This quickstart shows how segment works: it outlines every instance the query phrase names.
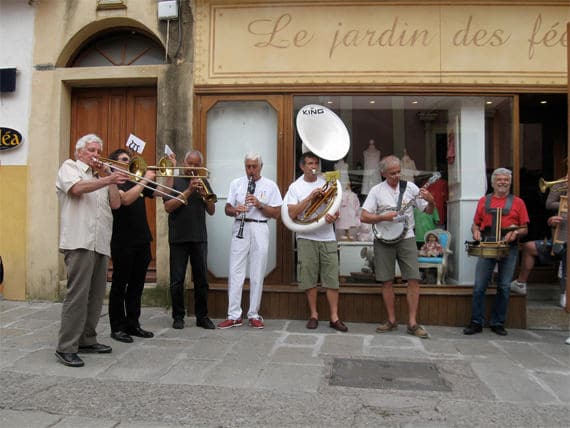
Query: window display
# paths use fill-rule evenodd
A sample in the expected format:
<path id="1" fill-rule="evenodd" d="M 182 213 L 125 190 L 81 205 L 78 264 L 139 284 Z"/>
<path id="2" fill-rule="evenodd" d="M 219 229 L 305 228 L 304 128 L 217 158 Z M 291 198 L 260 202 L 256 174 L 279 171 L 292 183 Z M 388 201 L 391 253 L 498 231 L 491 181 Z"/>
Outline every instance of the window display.
<path id="1" fill-rule="evenodd" d="M 383 157 L 393 155 L 401 160 L 401 180 L 412 182 L 420 187 L 431 177 L 440 174 L 442 178 L 434 182 L 429 190 L 433 196 L 435 207 L 432 215 L 417 213 L 415 234 L 417 238 L 418 256 L 427 230 L 442 229 L 457 237 L 455 243 L 464 242 L 472 220 L 471 214 L 473 202 L 471 194 L 480 194 L 485 175 L 485 149 L 495 137 L 501 137 L 500 142 L 510 140 L 510 123 L 512 104 L 512 97 L 412 95 L 294 95 L 294 115 L 304 106 L 311 104 L 325 105 L 342 119 L 350 134 L 350 147 L 347 155 L 337 161 L 322 161 L 321 168 L 323 173 L 334 170 L 338 171 L 343 193 L 335 229 L 339 250 L 341 276 L 346 282 L 373 283 L 374 279 L 363 265 L 362 249 L 373 249 L 374 237 L 372 226 L 360 223 L 361 206 L 373 187 L 382 181 L 378 165 Z M 474 265 L 461 246 L 457 245 L 450 254 L 450 264 L 454 268 L 448 280 L 463 283 L 472 282 Z M 295 150 L 297 161 L 302 152 L 302 139 L 297 135 Z M 461 156 L 470 161 L 461 168 Z M 425 121 L 427 115 L 431 118 L 427 128 Z"/>

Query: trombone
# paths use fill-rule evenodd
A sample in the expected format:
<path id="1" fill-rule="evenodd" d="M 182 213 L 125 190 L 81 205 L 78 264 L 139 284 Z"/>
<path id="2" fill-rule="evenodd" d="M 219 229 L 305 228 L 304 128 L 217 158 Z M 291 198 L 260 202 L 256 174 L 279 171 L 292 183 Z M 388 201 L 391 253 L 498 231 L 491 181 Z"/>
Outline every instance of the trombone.
<path id="1" fill-rule="evenodd" d="M 139 184 L 146 188 L 158 193 L 163 196 L 173 197 L 187 206 L 187 201 L 182 192 L 155 181 L 144 179 L 149 183 L 157 187 L 151 186 L 141 182 L 146 171 L 147 170 L 146 163 L 142 157 L 136 155 L 128 164 L 124 162 L 119 161 L 103 157 L 93 158 L 96 163 L 102 166 L 106 166 L 113 171 L 121 172 L 131 177 L 130 181 L 136 184 Z M 166 189 L 168 191 L 162 191 L 159 187 Z M 173 192 L 177 196 L 172 196 Z M 144 169 L 139 167 L 144 166 Z"/>
<path id="2" fill-rule="evenodd" d="M 203 179 L 208 178 L 209 172 L 207 168 L 203 167 L 174 166 L 171 160 L 166 157 L 160 158 L 158 166 L 148 166 L 142 157 L 136 156 L 131 161 L 129 164 L 129 168 L 130 172 L 141 171 L 144 176 L 146 170 L 156 170 L 159 177 L 171 177 L 175 176 L 181 178 L 196 178 Z M 184 172 L 190 172 L 190 175 L 179 174 L 181 175 L 175 174 L 175 171 Z"/>
<path id="3" fill-rule="evenodd" d="M 550 187 L 552 191 L 561 191 L 567 189 L 568 185 L 567 177 L 552 181 L 546 181 L 541 177 L 539 180 L 538 186 L 541 193 L 545 193 Z"/>
<path id="4" fill-rule="evenodd" d="M 143 171 L 143 175 L 146 170 L 156 170 L 158 176 L 163 177 L 193 178 L 198 180 L 203 191 L 204 192 L 200 192 L 202 199 L 206 202 L 216 203 L 218 199 L 216 194 L 213 191 L 207 179 L 209 175 L 209 170 L 205 167 L 175 166 L 169 158 L 165 157 L 161 158 L 157 166 L 148 166 L 142 157 L 136 157 L 129 163 L 129 168 L 132 172 Z M 173 174 L 177 171 L 190 174 L 185 174 L 177 175 Z"/>

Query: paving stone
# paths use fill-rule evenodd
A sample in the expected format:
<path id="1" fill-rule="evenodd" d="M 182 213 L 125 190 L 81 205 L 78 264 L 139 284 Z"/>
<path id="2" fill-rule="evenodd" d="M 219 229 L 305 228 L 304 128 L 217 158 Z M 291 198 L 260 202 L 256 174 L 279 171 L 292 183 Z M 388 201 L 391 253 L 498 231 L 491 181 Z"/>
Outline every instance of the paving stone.
<path id="1" fill-rule="evenodd" d="M 16 411 L 4 409 L 0 409 L 0 425 L 4 428 L 21 428 L 25 427 L 44 428 L 52 427 L 56 423 L 62 419 L 59 415 L 50 415 L 49 413 L 32 411 Z"/>

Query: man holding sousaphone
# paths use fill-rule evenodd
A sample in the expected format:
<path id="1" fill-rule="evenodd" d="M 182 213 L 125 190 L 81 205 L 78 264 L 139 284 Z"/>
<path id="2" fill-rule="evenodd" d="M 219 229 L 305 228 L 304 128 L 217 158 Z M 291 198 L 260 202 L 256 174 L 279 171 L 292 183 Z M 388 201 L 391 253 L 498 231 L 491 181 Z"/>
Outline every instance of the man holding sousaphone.
<path id="1" fill-rule="evenodd" d="M 396 329 L 395 296 L 393 288 L 393 280 L 395 276 L 395 264 L 397 259 L 403 277 L 408 281 L 407 300 L 409 310 L 407 332 L 419 338 L 428 338 L 429 334 L 416 320 L 419 303 L 420 288 L 419 283 L 420 277 L 417 248 L 414 231 L 414 223 L 413 206 L 430 214 L 434 211 L 434 197 L 427 189 L 428 185 L 440 176 L 434 173 L 433 181 L 431 178 L 424 188 L 420 189 L 413 183 L 400 180 L 401 168 L 401 163 L 398 157 L 391 155 L 382 159 L 379 166 L 381 174 L 386 179 L 371 189 L 362 207 L 361 218 L 362 223 L 373 224 L 375 232 L 374 251 L 375 276 L 377 282 L 382 282 L 382 294 L 386 310 L 388 314 L 388 320 L 375 330 L 379 333 L 385 333 Z"/>
<path id="2" fill-rule="evenodd" d="M 505 255 L 497 253 L 497 257 L 480 256 L 476 266 L 472 305 L 471 323 L 462 332 L 467 335 L 473 335 L 482 331 L 485 315 L 485 296 L 488 285 L 491 280 L 494 269 L 497 264 L 499 274 L 496 294 L 490 322 L 490 329 L 498 335 L 505 336 L 507 332 L 504 327 L 508 305 L 511 283 L 516 265 L 518 253 L 518 239 L 527 234 L 529 219 L 524 200 L 509 193 L 512 179 L 512 172 L 505 168 L 498 168 L 493 171 L 491 178 L 493 193 L 486 195 L 479 200 L 476 210 L 472 227 L 473 240 L 480 243 L 493 242 L 499 248 L 506 245 L 508 249 Z"/>
<path id="3" fill-rule="evenodd" d="M 329 326 L 341 332 L 347 332 L 349 328 L 339 319 L 338 312 L 339 290 L 339 266 L 336 236 L 332 225 L 339 217 L 338 209 L 331 209 L 321 217 L 325 220 L 312 222 L 312 226 L 296 230 L 297 253 L 300 267 L 299 287 L 305 291 L 310 312 L 309 319 L 306 326 L 309 329 L 317 329 L 319 316 L 317 309 L 317 283 L 319 275 L 323 286 L 326 290 L 326 295 L 329 306 L 330 316 Z M 318 213 L 325 208 L 324 196 L 327 188 L 327 181 L 318 173 L 320 158 L 312 152 L 306 152 L 301 155 L 299 166 L 303 173 L 297 180 L 290 185 L 283 204 L 282 215 L 283 219 L 297 219 L 309 217 L 307 211 Z M 283 215 L 285 209 L 287 215 Z"/>

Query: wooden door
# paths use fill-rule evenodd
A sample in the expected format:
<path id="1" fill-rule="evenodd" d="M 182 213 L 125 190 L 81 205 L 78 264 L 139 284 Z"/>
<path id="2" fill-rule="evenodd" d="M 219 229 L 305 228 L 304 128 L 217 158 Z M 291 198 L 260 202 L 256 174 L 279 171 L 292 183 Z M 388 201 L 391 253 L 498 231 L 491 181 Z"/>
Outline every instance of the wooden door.
<path id="1" fill-rule="evenodd" d="M 145 141 L 146 145 L 142 155 L 148 165 L 156 165 L 156 88 L 102 88 L 74 89 L 72 93 L 71 116 L 70 157 L 74 158 L 75 144 L 80 137 L 89 133 L 93 133 L 101 137 L 104 141 L 103 156 L 107 157 L 111 152 L 119 148 L 124 148 L 129 135 L 133 134 Z M 156 237 L 156 203 L 147 203 L 146 208 L 149 225 L 153 237 Z M 155 266 L 156 247 L 154 241 L 151 246 L 152 260 L 147 273 L 147 281 L 155 283 Z"/>

